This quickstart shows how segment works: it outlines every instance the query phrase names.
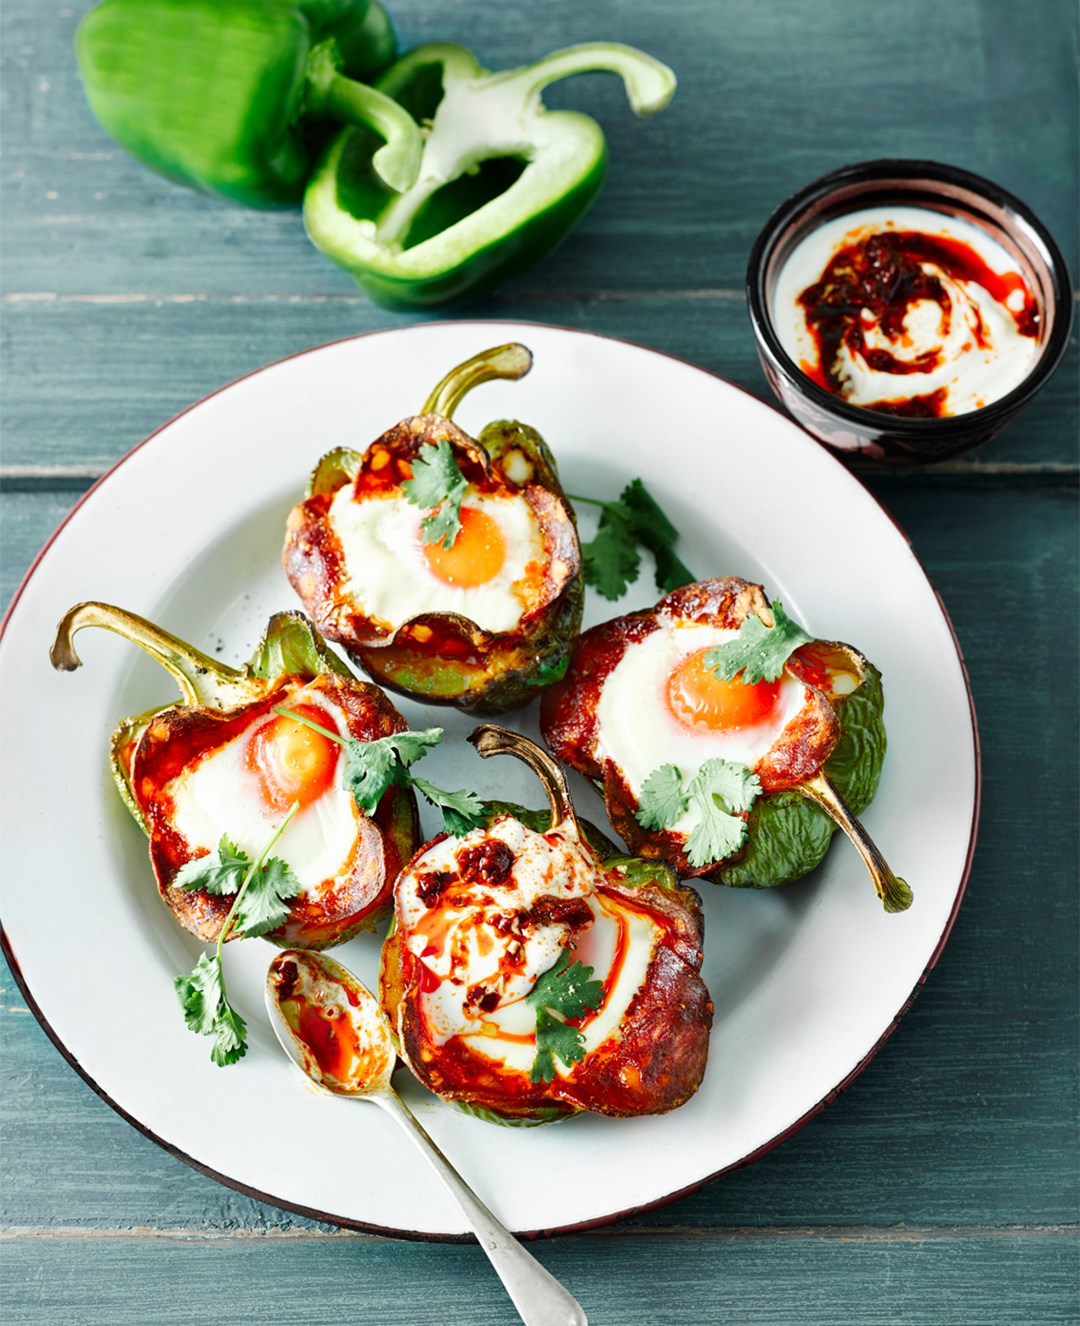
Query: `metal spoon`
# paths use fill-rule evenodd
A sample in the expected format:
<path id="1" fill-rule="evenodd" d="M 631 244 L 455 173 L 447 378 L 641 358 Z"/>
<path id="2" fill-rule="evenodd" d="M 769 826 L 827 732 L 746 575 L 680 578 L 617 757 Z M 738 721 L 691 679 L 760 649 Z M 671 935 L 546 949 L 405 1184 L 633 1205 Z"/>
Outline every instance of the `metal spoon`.
<path id="1" fill-rule="evenodd" d="M 472 1191 L 394 1091 L 390 1078 L 397 1060 L 387 1021 L 373 995 L 348 970 L 318 952 L 288 949 L 273 959 L 268 972 L 265 995 L 271 1022 L 281 1044 L 298 1068 L 313 1082 L 328 1093 L 372 1100 L 397 1121 L 424 1155 L 465 1216 L 478 1241 L 504 1285 L 526 1326 L 588 1326 L 583 1308 L 551 1274 L 521 1246 Z"/>

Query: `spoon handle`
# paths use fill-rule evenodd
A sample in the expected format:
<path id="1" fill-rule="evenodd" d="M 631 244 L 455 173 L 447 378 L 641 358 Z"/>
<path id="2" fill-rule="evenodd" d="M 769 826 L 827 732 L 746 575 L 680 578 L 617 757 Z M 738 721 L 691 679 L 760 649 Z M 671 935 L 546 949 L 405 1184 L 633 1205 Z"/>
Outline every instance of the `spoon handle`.
<path id="1" fill-rule="evenodd" d="M 394 1091 L 390 1089 L 373 1093 L 370 1097 L 396 1119 L 428 1161 L 467 1219 L 479 1243 L 505 1287 L 526 1326 L 587 1326 L 587 1318 L 579 1303 L 513 1236 L 478 1198 Z"/>

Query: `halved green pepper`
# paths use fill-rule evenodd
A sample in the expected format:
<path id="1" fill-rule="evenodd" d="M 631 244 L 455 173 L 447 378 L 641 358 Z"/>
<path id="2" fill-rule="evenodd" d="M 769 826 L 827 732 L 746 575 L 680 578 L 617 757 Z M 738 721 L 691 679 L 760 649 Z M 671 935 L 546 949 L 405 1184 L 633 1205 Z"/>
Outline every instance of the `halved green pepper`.
<path id="1" fill-rule="evenodd" d="M 363 126 L 373 145 L 372 167 L 390 191 L 405 188 L 415 179 L 422 146 L 416 123 L 392 99 L 355 80 L 372 76 L 394 56 L 396 43 L 389 19 L 376 0 L 102 0 L 80 23 L 76 38 L 77 56 L 89 103 L 101 126 L 124 148 L 152 168 L 181 183 L 214 192 L 252 206 L 290 205 L 300 201 L 316 151 L 311 124 L 325 118 Z"/>
<path id="2" fill-rule="evenodd" d="M 418 415 L 403 420 L 374 441 L 364 453 L 339 447 L 317 463 L 304 498 L 289 515 L 283 557 L 286 574 L 321 633 L 342 645 L 379 684 L 426 701 L 448 703 L 477 713 L 493 713 L 524 705 L 565 668 L 567 652 L 580 627 L 584 595 L 580 548 L 573 511 L 561 486 L 552 454 L 536 430 L 517 422 L 491 422 L 474 440 L 449 419 L 470 389 L 494 378 L 520 378 L 532 364 L 530 351 L 516 343 L 485 351 L 452 370 L 436 387 Z M 403 548 L 380 542 L 374 551 L 396 554 L 388 580 L 357 581 L 374 563 L 371 544 L 355 544 L 352 522 L 362 510 L 387 510 L 393 502 L 419 526 L 420 510 L 408 510 L 403 492 L 421 452 L 445 442 L 468 485 L 469 503 L 487 498 L 510 501 L 527 512 L 543 552 L 527 574 L 530 603 L 521 606 L 516 622 L 501 629 L 482 625 L 452 607 L 456 601 L 451 585 L 440 586 L 447 609 L 400 612 L 390 596 L 382 617 L 371 602 L 384 585 L 400 587 L 404 580 Z"/>
<path id="3" fill-rule="evenodd" d="M 407 728 L 406 722 L 379 688 L 356 678 L 298 612 L 275 613 L 250 660 L 239 669 L 224 664 L 142 618 L 106 603 L 86 602 L 74 606 L 61 621 L 50 656 L 55 668 L 69 672 L 81 666 L 72 639 L 84 627 L 104 627 L 139 647 L 169 672 L 180 688 L 182 704 L 171 703 L 121 721 L 111 740 L 111 770 L 122 798 L 149 840 L 151 861 L 161 897 L 183 926 L 206 943 L 218 938 L 232 902 L 230 895 L 175 884 L 179 870 L 217 845 L 222 834 L 254 859 L 273 823 L 291 802 L 320 819 L 327 802 L 314 803 L 332 782 L 339 747 L 310 736 L 308 728 L 276 713 L 279 708 L 310 711 L 359 741 L 370 741 Z M 339 865 L 328 875 L 319 867 L 291 901 L 288 918 L 266 937 L 280 944 L 322 948 L 341 943 L 362 929 L 374 929 L 385 912 L 395 876 L 415 848 L 419 830 L 415 799 L 410 789 L 392 786 L 369 817 L 348 806 L 355 819 Z M 196 795 L 193 776 L 216 760 L 218 772 L 209 790 Z M 207 815 L 220 822 L 212 833 L 201 822 Z M 213 841 L 192 841 L 192 827 Z"/>
<path id="4" fill-rule="evenodd" d="M 575 816 L 563 772 L 527 737 L 486 724 L 467 738 L 483 757 L 511 754 L 528 765 L 542 783 L 550 809 L 540 813 L 502 802 L 487 803 L 484 824 L 462 836 L 440 835 L 420 849 L 395 882 L 395 916 L 380 961 L 380 999 L 406 1062 L 422 1083 L 444 1099 L 490 1122 L 527 1125 L 549 1122 L 585 1110 L 616 1117 L 660 1113 L 679 1107 L 696 1091 L 705 1071 L 713 1006 L 700 972 L 703 955 L 703 921 L 699 896 L 665 863 L 623 856 L 602 833 Z M 546 1010 L 541 984 L 562 970 L 572 989 L 592 994 L 576 1007 L 556 1006 L 557 1025 Z"/>
<path id="5" fill-rule="evenodd" d="M 531 66 L 495 73 L 485 70 L 471 53 L 459 46 L 439 43 L 417 47 L 386 71 L 375 86 L 402 105 L 426 131 L 423 158 L 415 185 L 396 196 L 371 171 L 378 140 L 365 128 L 348 128 L 334 138 L 312 177 L 305 196 L 304 217 L 310 238 L 326 255 L 346 269 L 373 300 L 390 308 L 428 307 L 479 294 L 546 255 L 560 243 L 594 200 L 603 182 L 607 158 L 604 135 L 594 120 L 580 113 L 545 111 L 541 92 L 550 83 L 575 74 L 606 69 L 623 77 L 632 109 L 643 116 L 665 108 L 677 85 L 671 69 L 635 48 L 612 43 L 589 43 L 560 50 Z"/>
<path id="6" fill-rule="evenodd" d="M 881 674 L 861 653 L 844 643 L 808 639 L 782 664 L 798 701 L 776 721 L 746 711 L 727 726 L 709 728 L 707 711 L 700 726 L 691 726 L 671 708 L 671 662 L 646 674 L 652 687 L 641 692 L 642 713 L 659 711 L 654 749 L 657 770 L 669 754 L 699 769 L 712 758 L 727 764 L 723 743 L 728 733 L 747 733 L 749 756 L 736 759 L 759 780 L 742 845 L 729 853 L 694 859 L 689 830 L 677 826 L 678 809 L 666 825 L 641 816 L 641 774 L 636 786 L 613 752 L 613 739 L 624 752 L 620 733 L 641 731 L 642 715 L 624 715 L 603 704 L 604 687 L 622 661 L 651 637 L 676 641 L 674 657 L 694 658 L 685 642 L 699 629 L 737 631 L 751 615 L 772 625 L 772 609 L 761 586 L 737 577 L 715 577 L 672 591 L 652 608 L 626 614 L 591 627 L 576 640 L 565 676 L 544 693 L 540 718 L 542 735 L 557 758 L 586 777 L 603 797 L 610 822 L 634 853 L 671 861 L 682 876 L 707 878 L 732 887 L 771 887 L 795 880 L 821 864 L 837 826 L 846 834 L 863 859 L 886 912 L 901 912 L 912 904 L 912 889 L 890 867 L 856 818 L 874 799 L 886 750 Z M 695 745 L 664 745 L 667 734 L 680 735 L 691 731 Z"/>

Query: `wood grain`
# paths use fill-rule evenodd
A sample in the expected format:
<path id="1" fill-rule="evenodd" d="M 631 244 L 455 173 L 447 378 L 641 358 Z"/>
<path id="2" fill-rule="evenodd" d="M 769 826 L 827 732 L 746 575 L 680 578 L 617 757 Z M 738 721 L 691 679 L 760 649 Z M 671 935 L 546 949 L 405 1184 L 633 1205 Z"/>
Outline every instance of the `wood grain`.
<path id="1" fill-rule="evenodd" d="M 11 300 L 2 308 L 5 355 L 3 468 L 0 479 L 90 480 L 178 411 L 237 377 L 310 346 L 386 326 L 388 315 L 357 294 L 317 300 L 259 299 Z M 531 303 L 506 297 L 462 310 L 462 315 L 548 322 L 649 344 L 715 372 L 775 404 L 762 374 L 742 295 L 708 295 L 625 298 L 551 296 Z M 970 457 L 956 462 L 949 468 L 966 474 L 976 470 L 1076 470 L 1079 325 L 1066 362 L 1010 431 Z M 417 405 L 403 401 L 387 425 Z M 398 317 L 398 323 L 422 320 Z"/>
<path id="2" fill-rule="evenodd" d="M 693 1326 L 765 1322 L 772 1326 L 835 1326 L 856 1321 L 866 1326 L 940 1326 L 945 1320 L 993 1326 L 1076 1322 L 1068 1305 L 1076 1252 L 1067 1233 L 1056 1231 L 934 1236 L 917 1231 L 897 1238 L 835 1234 L 743 1235 L 700 1238 L 580 1237 L 541 1245 L 536 1254 L 579 1298 L 596 1326 Z M 184 1326 L 196 1321 L 225 1321 L 235 1326 L 323 1326 L 328 1322 L 361 1322 L 379 1326 L 509 1326 L 517 1317 L 477 1248 L 371 1241 L 351 1236 L 292 1239 L 274 1237 L 223 1241 L 141 1237 L 137 1234 L 104 1240 L 55 1236 L 7 1247 L 2 1263 L 8 1310 L 17 1309 L 19 1326 L 40 1326 L 75 1319 L 83 1326 L 113 1326 L 124 1321 Z M 132 1316 L 132 1304 L 146 1305 L 142 1317 Z"/>
<path id="3" fill-rule="evenodd" d="M 943 958 L 896 1034 L 848 1092 L 771 1155 L 670 1206 L 596 1233 L 540 1244 L 537 1255 L 579 1295 L 596 1326 L 761 1322 L 805 1326 L 1036 1326 L 1078 1320 L 1078 1029 L 1076 521 L 1077 334 L 1065 364 L 1013 430 L 977 455 L 927 473 L 863 475 L 907 532 L 950 611 L 967 660 L 980 719 L 985 779 L 981 834 L 967 897 Z M 662 7 L 639 0 L 546 0 L 541 6 L 392 0 L 402 40 L 460 39 L 494 67 L 508 67 L 573 41 L 610 37 L 644 46 L 677 68 L 681 91 L 665 115 L 635 122 L 614 79 L 584 78 L 551 90 L 548 102 L 597 115 L 612 144 L 608 186 L 583 224 L 557 253 L 497 294 L 448 315 L 533 320 L 618 335 L 694 361 L 767 399 L 742 298 L 746 254 L 771 209 L 815 175 L 853 160 L 906 155 L 949 161 L 991 177 L 1029 202 L 1053 230 L 1078 278 L 1076 10 L 1064 0 L 961 0 L 870 6 L 850 0 L 676 0 Z M 89 116 L 72 61 L 72 32 L 88 1 L 7 0 L 0 12 L 0 130 L 4 192 L 0 316 L 3 422 L 0 474 L 0 601 L 6 604 L 33 555 L 89 483 L 146 434 L 205 393 L 280 356 L 345 335 L 422 320 L 377 309 L 307 243 L 297 213 L 254 213 L 178 188 L 144 170 L 107 140 Z M 8 977 L 0 990 L 0 1237 L 5 1319 L 26 1326 L 355 1321 L 466 1326 L 511 1322 L 514 1314 L 476 1247 L 411 1244 L 335 1231 L 232 1192 L 160 1150 L 102 1103 L 55 1052 Z"/>

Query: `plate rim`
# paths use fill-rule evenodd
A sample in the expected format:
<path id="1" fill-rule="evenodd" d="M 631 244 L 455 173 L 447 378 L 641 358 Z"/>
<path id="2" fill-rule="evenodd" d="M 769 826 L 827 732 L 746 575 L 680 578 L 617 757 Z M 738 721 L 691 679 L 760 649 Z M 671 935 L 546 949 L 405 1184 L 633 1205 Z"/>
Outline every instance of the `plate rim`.
<path id="1" fill-rule="evenodd" d="M 376 328 L 308 346 L 261 365 L 217 387 L 176 412 L 114 461 L 73 505 L 36 554 L 16 588 L 0 622 L 0 643 L 28 584 L 55 541 L 82 506 L 127 461 L 184 416 L 225 391 L 264 372 L 307 355 L 374 336 L 407 334 L 416 328 L 463 327 L 531 327 L 623 345 L 692 369 L 752 399 L 804 434 L 808 444 L 817 447 L 854 482 L 901 535 L 933 595 L 952 642 L 967 697 L 973 748 L 973 787 L 972 812 L 964 863 L 952 905 L 932 954 L 902 1004 L 871 1048 L 841 1081 L 788 1126 L 754 1150 L 694 1182 L 648 1202 L 581 1221 L 514 1233 L 517 1238 L 530 1240 L 592 1230 L 663 1207 L 693 1193 L 728 1173 L 754 1163 L 806 1126 L 854 1082 L 890 1038 L 924 986 L 951 934 L 970 879 L 978 835 L 982 794 L 981 743 L 969 671 L 957 633 L 943 599 L 902 525 L 857 473 L 774 404 L 716 372 L 677 355 L 638 342 L 585 329 L 521 319 L 439 319 L 401 326 Z M 0 916 L 0 950 L 31 1013 L 65 1061 L 103 1102 L 135 1129 L 167 1153 L 198 1172 L 243 1195 L 309 1219 L 347 1229 L 413 1241 L 459 1244 L 476 1241 L 472 1234 L 436 1233 L 381 1225 L 336 1215 L 286 1200 L 231 1177 L 189 1155 L 123 1108 L 77 1059 L 45 1017 L 27 982 Z"/>

